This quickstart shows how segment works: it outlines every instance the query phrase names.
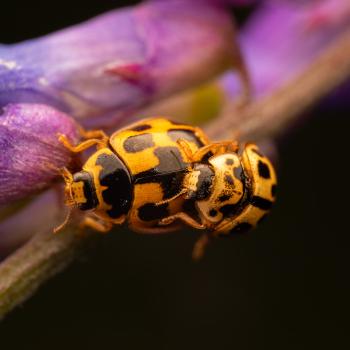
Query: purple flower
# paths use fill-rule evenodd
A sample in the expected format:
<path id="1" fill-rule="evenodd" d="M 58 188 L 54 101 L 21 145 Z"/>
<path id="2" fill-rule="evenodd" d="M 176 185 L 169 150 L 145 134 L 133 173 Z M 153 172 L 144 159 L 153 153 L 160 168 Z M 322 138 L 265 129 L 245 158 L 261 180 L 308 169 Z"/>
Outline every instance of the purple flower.
<path id="1" fill-rule="evenodd" d="M 9 105 L 3 108 L 0 115 L 0 204 L 7 204 L 11 201 L 25 197 L 44 188 L 58 176 L 58 169 L 68 164 L 71 159 L 71 154 L 59 142 L 56 134 L 61 133 L 67 135 L 73 142 L 77 140 L 77 126 L 73 119 L 49 106 L 29 104 L 18 104 L 16 105 Z"/>
<path id="2" fill-rule="evenodd" d="M 151 1 L 134 7 L 113 11 L 81 24 L 41 38 L 13 45 L 0 47 L 0 105 L 17 102 L 45 103 L 79 118 L 98 116 L 96 124 L 111 123 L 115 120 L 119 120 L 149 102 L 202 82 L 220 73 L 231 65 L 234 57 L 234 29 L 229 11 L 215 1 L 190 2 L 185 0 Z M 106 120 L 101 119 L 102 114 Z"/>
<path id="3" fill-rule="evenodd" d="M 299 73 L 340 35 L 350 28 L 350 2 L 346 0 L 326 0 L 314 2 L 277 1 L 267 0 L 258 7 L 238 34 L 241 49 L 251 77 L 254 98 L 259 98 L 270 93 L 275 89 L 282 86 Z M 235 99 L 240 92 L 240 83 L 235 72 L 227 72 L 220 78 L 211 83 L 167 99 L 142 111 L 142 115 L 148 115 L 156 113 L 184 118 L 198 124 L 216 117 L 221 111 L 227 102 Z M 336 95 L 332 101 L 349 105 L 349 84 L 346 84 Z"/>
<path id="4" fill-rule="evenodd" d="M 268 0 L 251 16 L 247 24 L 239 33 L 239 39 L 242 51 L 252 78 L 255 96 L 259 97 L 268 93 L 290 80 L 337 38 L 337 36 L 350 28 L 350 2 L 346 0 L 330 0 L 302 2 L 291 1 L 278 1 Z M 239 85 L 235 76 L 231 73 L 224 75 L 221 83 L 231 98 L 239 92 Z"/>

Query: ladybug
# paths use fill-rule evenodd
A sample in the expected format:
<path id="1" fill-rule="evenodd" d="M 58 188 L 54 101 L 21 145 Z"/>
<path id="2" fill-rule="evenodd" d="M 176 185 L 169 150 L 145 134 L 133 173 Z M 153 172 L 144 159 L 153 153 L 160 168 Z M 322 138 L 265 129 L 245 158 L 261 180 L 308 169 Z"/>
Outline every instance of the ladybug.
<path id="1" fill-rule="evenodd" d="M 82 137 L 86 139 L 76 146 L 72 145 L 65 135 L 60 135 L 59 139 L 68 150 L 78 153 L 95 146 L 96 150 L 87 160 L 79 172 L 72 174 L 65 167 L 62 171 L 65 182 L 65 203 L 71 207 L 76 207 L 86 212 L 82 221 L 82 226 L 88 226 L 100 232 L 107 232 L 115 225 L 127 224 L 131 230 L 141 233 L 157 234 L 175 231 L 185 224 L 199 230 L 205 230 L 205 234 L 196 243 L 193 254 L 195 258 L 201 257 L 210 238 L 246 232 L 263 220 L 274 202 L 276 189 L 276 175 L 272 164 L 259 150 L 255 144 L 248 143 L 241 149 L 236 141 L 211 142 L 200 128 L 174 122 L 164 118 L 154 118 L 140 121 L 117 131 L 109 137 L 102 131 L 81 131 Z"/>

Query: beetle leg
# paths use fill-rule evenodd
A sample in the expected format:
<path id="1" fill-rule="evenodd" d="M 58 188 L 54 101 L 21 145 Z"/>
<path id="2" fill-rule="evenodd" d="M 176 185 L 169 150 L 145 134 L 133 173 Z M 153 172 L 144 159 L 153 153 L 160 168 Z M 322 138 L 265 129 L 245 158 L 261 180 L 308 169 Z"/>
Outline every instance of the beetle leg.
<path id="1" fill-rule="evenodd" d="M 206 233 L 202 235 L 201 235 L 199 239 L 195 242 L 192 253 L 192 258 L 194 261 L 198 261 L 201 260 L 204 255 L 206 248 L 210 242 L 211 237 L 210 236 L 210 235 Z"/>
<path id="2" fill-rule="evenodd" d="M 157 206 L 168 203 L 172 201 L 182 195 L 186 193 L 187 193 L 188 190 L 185 188 L 183 189 L 178 193 L 172 197 L 158 202 L 155 205 Z"/>
<path id="3" fill-rule="evenodd" d="M 59 141 L 68 149 L 72 152 L 77 153 L 79 153 L 93 146 L 97 145 L 97 149 L 105 148 L 107 145 L 106 141 L 99 139 L 95 139 L 95 138 L 84 141 L 75 146 L 71 144 L 67 137 L 63 134 L 59 134 Z"/>
<path id="4" fill-rule="evenodd" d="M 80 224 L 80 228 L 89 227 L 101 233 L 106 233 L 111 230 L 111 229 L 113 225 L 112 223 L 100 220 L 88 215 L 87 217 L 86 215 Z"/>
<path id="5" fill-rule="evenodd" d="M 177 142 L 183 150 L 191 162 L 200 162 L 204 156 L 211 152 L 215 155 L 222 154 L 228 152 L 237 152 L 239 148 L 238 141 L 228 141 L 216 142 L 205 146 L 193 153 L 187 141 L 180 138 Z"/>
<path id="6" fill-rule="evenodd" d="M 58 169 L 59 172 L 63 178 L 66 184 L 67 183 L 72 183 L 73 181 L 73 176 L 71 172 L 65 167 Z"/>
<path id="7" fill-rule="evenodd" d="M 79 129 L 79 135 L 80 133 L 81 137 L 87 140 L 90 139 L 99 139 L 107 144 L 109 138 L 103 130 L 88 130 L 90 131 L 85 130 L 82 126 L 79 126 L 78 131 Z"/>
<path id="8" fill-rule="evenodd" d="M 214 143 L 213 144 L 213 153 L 217 154 L 228 152 L 237 152 L 239 149 L 239 144 L 237 141 L 233 141 L 229 140 L 231 141 L 225 141 Z M 215 152 L 215 148 L 217 149 L 216 153 Z"/>
<path id="9" fill-rule="evenodd" d="M 184 212 L 180 212 L 162 219 L 159 221 L 159 225 L 164 226 L 168 225 L 172 223 L 176 220 L 180 220 L 189 226 L 194 228 L 197 229 L 206 229 L 206 226 L 200 223 L 199 223 Z"/>
<path id="10" fill-rule="evenodd" d="M 172 225 L 161 227 L 146 227 L 139 225 L 133 224 L 128 227 L 135 232 L 143 234 L 161 234 L 173 232 L 178 230 L 182 227 L 179 225 Z"/>
<path id="11" fill-rule="evenodd" d="M 187 141 L 183 139 L 179 139 L 178 138 L 177 143 L 181 148 L 190 162 L 193 162 L 193 157 L 194 153 L 191 148 L 188 142 L 189 141 Z"/>

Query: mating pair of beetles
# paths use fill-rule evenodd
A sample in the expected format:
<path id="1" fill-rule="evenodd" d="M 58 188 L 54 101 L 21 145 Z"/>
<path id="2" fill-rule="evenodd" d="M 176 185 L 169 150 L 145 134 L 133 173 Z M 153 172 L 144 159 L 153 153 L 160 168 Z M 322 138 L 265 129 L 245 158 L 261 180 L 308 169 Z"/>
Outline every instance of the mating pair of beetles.
<path id="1" fill-rule="evenodd" d="M 78 153 L 95 146 L 97 151 L 90 156 L 79 172 L 72 174 L 66 169 L 62 170 L 65 183 L 65 201 L 67 205 L 85 211 L 82 224 L 101 232 L 107 232 L 115 225 L 127 224 L 133 230 L 140 233 L 155 234 L 166 233 L 177 230 L 184 224 L 205 232 L 194 246 L 193 258 L 200 258 L 211 237 L 232 235 L 248 231 L 262 221 L 270 209 L 275 199 L 276 185 L 276 176 L 272 164 L 259 150 L 255 144 L 247 143 L 242 150 L 236 141 L 211 142 L 200 128 L 178 123 L 162 118 L 155 118 L 138 122 L 117 131 L 110 137 L 100 130 L 82 132 L 83 141 L 77 145 L 72 145 L 65 135 L 60 135 L 59 140 L 72 152 Z"/>

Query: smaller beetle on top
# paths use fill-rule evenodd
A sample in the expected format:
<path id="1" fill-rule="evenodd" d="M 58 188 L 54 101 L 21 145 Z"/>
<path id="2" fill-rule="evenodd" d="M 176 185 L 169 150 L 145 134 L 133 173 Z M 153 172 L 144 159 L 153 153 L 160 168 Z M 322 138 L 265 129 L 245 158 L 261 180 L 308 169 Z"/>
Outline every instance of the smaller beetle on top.
<path id="1" fill-rule="evenodd" d="M 132 230 L 142 233 L 159 234 L 178 230 L 184 224 L 205 232 L 195 245 L 193 254 L 194 258 L 200 258 L 210 238 L 223 235 L 229 235 L 246 232 L 263 220 L 270 209 L 275 199 L 276 177 L 274 169 L 270 161 L 262 155 L 255 144 L 247 143 L 241 151 L 236 141 L 211 142 L 200 128 L 178 123 L 162 118 L 155 118 L 138 122 L 115 132 L 110 138 L 101 130 L 81 132 L 84 141 L 74 147 L 64 135 L 60 135 L 59 140 L 72 152 L 78 153 L 96 145 L 97 150 L 88 159 L 80 172 L 72 174 L 66 169 L 61 170 L 66 183 L 65 192 L 66 204 L 71 207 L 76 207 L 86 212 L 81 224 L 102 232 L 108 232 L 113 225 L 127 223 Z"/>

